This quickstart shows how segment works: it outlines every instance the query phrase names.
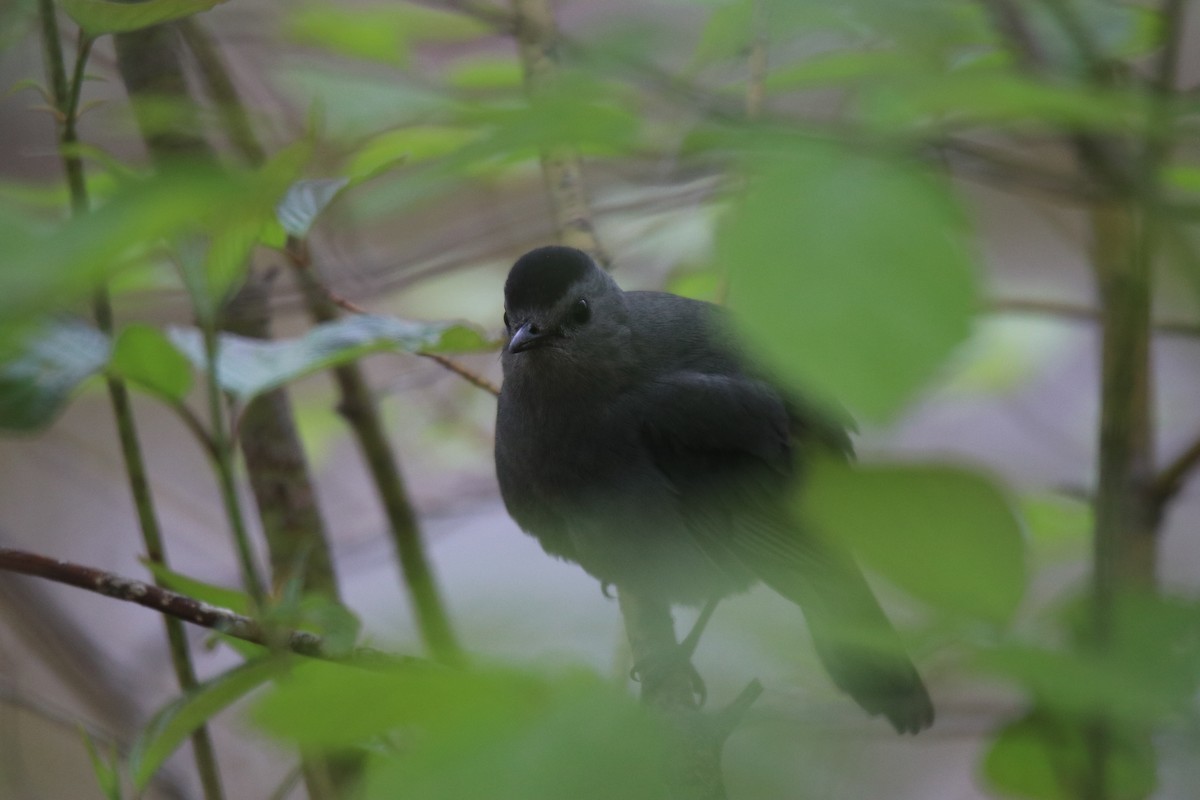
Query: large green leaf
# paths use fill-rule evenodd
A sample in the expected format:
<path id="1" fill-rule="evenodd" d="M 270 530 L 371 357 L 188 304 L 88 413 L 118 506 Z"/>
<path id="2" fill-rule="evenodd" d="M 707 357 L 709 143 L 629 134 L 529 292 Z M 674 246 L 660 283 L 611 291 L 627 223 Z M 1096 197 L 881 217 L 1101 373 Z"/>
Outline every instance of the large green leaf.
<path id="1" fill-rule="evenodd" d="M 104 368 L 109 359 L 110 345 L 108 338 L 91 326 L 76 320 L 63 320 L 28 331 L 23 341 L 0 366 L 0 429 L 15 431 L 35 431 L 47 425 L 57 417 L 81 383 Z"/>
<path id="2" fill-rule="evenodd" d="M 485 349 L 491 345 L 481 332 L 467 325 L 441 322 L 418 322 L 376 315 L 353 315 L 337 321 L 318 325 L 299 339 L 267 341 L 226 334 L 220 336 L 218 379 L 224 390 L 244 400 L 278 387 L 305 375 L 376 352 L 459 352 Z M 168 332 L 172 340 L 201 370 L 207 368 L 201 333 L 194 329 L 173 328 Z"/>
<path id="3" fill-rule="evenodd" d="M 142 324 L 134 324 L 124 328 L 117 337 L 109 367 L 115 375 L 172 403 L 181 402 L 193 384 L 193 372 L 190 362 L 167 338 L 163 332 L 153 326 Z"/>
<path id="4" fill-rule="evenodd" d="M 1036 710 L 1000 729 L 984 756 L 983 772 L 988 782 L 1005 796 L 1041 800 L 1072 800 L 1086 796 L 1090 778 L 1089 748 L 1086 729 L 1079 721 Z M 1114 800 L 1140 800 L 1151 795 L 1156 787 L 1156 757 L 1149 739 L 1129 729 L 1110 729 L 1105 764 L 1105 796 Z"/>
<path id="5" fill-rule="evenodd" d="M 906 162 L 798 140 L 751 151 L 747 185 L 718 229 L 717 252 L 721 265 L 730 273 L 730 300 L 751 340 L 781 374 L 815 396 L 833 400 L 877 421 L 893 415 L 936 373 L 936 369 L 968 335 L 977 303 L 976 280 L 964 220 L 946 186 Z M 765 143 L 757 139 L 740 139 L 739 145 L 753 149 Z"/>
<path id="6" fill-rule="evenodd" d="M 198 728 L 215 715 L 257 687 L 279 675 L 292 661 L 286 658 L 271 657 L 241 665 L 197 686 L 158 711 L 133 743 L 128 760 L 130 775 L 136 788 L 140 791 L 144 789 L 166 759 Z"/>
<path id="7" fill-rule="evenodd" d="M 502 797 L 543 798 L 660 798 L 666 795 L 661 776 L 661 733 L 626 694 L 592 676 L 579 673 L 548 677 L 507 670 L 455 670 L 420 668 L 391 673 L 370 672 L 310 661 L 298 667 L 288 681 L 278 683 L 256 706 L 252 716 L 267 731 L 306 750 L 345 747 L 386 735 L 400 747 L 381 751 L 369 766 L 363 796 L 373 798 L 408 796 L 427 798 Z"/>
<path id="8" fill-rule="evenodd" d="M 973 472 L 942 466 L 867 466 L 855 468 L 840 464 L 822 462 L 814 465 L 802 498 L 804 516 L 820 534 L 844 540 L 868 565 L 913 595 L 952 615 L 963 615 L 995 623 L 1006 623 L 1022 598 L 1027 580 L 1024 543 L 1019 525 L 1007 498 L 990 480 Z"/>
<path id="9" fill-rule="evenodd" d="M 226 1 L 224 0 L 137 0 L 133 2 L 115 2 L 111 0 L 60 0 L 63 7 L 72 18 L 88 35 L 93 37 L 108 33 L 127 32 L 181 18 L 207 10 Z"/>

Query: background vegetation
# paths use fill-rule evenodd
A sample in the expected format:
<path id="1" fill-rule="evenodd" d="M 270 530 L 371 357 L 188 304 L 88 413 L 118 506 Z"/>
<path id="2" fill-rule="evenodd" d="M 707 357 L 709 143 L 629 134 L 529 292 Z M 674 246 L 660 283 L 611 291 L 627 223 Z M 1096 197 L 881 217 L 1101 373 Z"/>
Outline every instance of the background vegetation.
<path id="1" fill-rule="evenodd" d="M 222 3 L 215 0 L 20 0 L 0 10 L 7 86 L 0 135 L 14 143 L 0 159 L 0 426 L 18 438 L 1 445 L 0 562 L 8 647 L 2 703 L 27 715 L 81 725 L 35 746 L 91 763 L 96 794 L 225 797 L 864 797 L 873 784 L 894 796 L 1185 797 L 1194 790 L 1200 643 L 1200 558 L 1185 489 L 1197 459 L 1195 219 L 1200 212 L 1195 10 L 1180 0 L 849 0 L 611 3 Z M 776 685 L 821 684 L 791 611 L 757 612 L 763 596 L 730 602 L 720 659 L 697 662 L 713 688 L 704 712 L 678 684 L 629 690 L 627 655 L 605 676 L 604 658 L 518 645 L 522 625 L 553 641 L 568 607 L 506 561 L 487 562 L 482 537 L 453 552 L 517 594 L 544 596 L 507 629 L 454 610 L 465 584 L 437 577 L 463 568 L 431 555 L 422 506 L 490 507 L 487 528 L 511 527 L 496 510 L 488 447 L 503 269 L 523 249 L 555 239 L 588 249 L 628 287 L 659 286 L 730 305 L 748 337 L 787 379 L 860 420 L 864 458 L 853 470 L 815 463 L 797 504 L 828 535 L 845 538 L 878 579 L 932 685 L 940 721 L 927 735 L 895 745 L 833 695 L 780 693 Z M 76 452 L 48 485 L 20 489 L 77 405 L 104 403 L 119 446 L 101 468 L 125 482 L 131 503 L 112 515 L 78 491 Z M 169 662 L 176 685 L 126 689 L 136 703 L 65 711 L 17 677 L 44 668 L 104 696 L 112 678 L 88 653 L 89 641 L 132 654 L 147 674 Z M 358 600 L 346 544 L 361 512 L 396 559 L 409 620 L 370 614 Z M 153 656 L 125 647 L 115 616 L 71 614 L 15 571 L 155 608 L 166 626 Z M 6 796 L 55 796 L 45 758 L 13 747 L 0 769 Z M 672 636 L 662 610 L 621 603 L 634 658 L 649 639 Z M 201 529 L 190 531 L 170 490 L 178 464 L 203 479 Z M 350 461 L 356 502 L 324 489 Z M 343 434 L 352 442 L 335 469 L 323 456 Z M 258 775 L 241 747 L 273 765 Z M 193 570 L 167 560 L 178 547 Z"/>

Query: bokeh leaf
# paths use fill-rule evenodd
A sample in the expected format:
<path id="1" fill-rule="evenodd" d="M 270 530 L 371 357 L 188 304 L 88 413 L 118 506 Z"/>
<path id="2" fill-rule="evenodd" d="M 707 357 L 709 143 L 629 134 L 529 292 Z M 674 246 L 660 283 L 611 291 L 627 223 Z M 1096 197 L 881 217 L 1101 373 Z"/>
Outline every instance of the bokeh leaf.
<path id="1" fill-rule="evenodd" d="M 110 343 L 107 337 L 91 326 L 78 320 L 65 319 L 32 329 L 0 365 L 0 430 L 31 432 L 44 427 L 57 417 L 81 383 L 104 368 L 109 359 Z"/>
<path id="2" fill-rule="evenodd" d="M 841 463 L 819 462 L 813 467 L 802 496 L 803 514 L 819 533 L 846 542 L 864 563 L 913 595 L 952 615 L 963 615 L 1002 625 L 1011 617 L 1022 598 L 1027 581 L 1025 551 L 1020 527 L 1007 498 L 990 480 L 978 474 L 945 466 L 865 466 L 855 469 Z"/>
<path id="3" fill-rule="evenodd" d="M 87 730 L 80 726 L 80 733 L 87 751 L 94 776 L 106 800 L 122 800 L 122 791 L 119 771 L 117 767 L 118 759 L 115 746 L 113 746 L 111 755 L 101 754 L 95 742 Z"/>
<path id="4" fill-rule="evenodd" d="M 291 659 L 271 657 L 241 665 L 195 687 L 159 710 L 141 732 L 133 744 L 128 758 L 129 772 L 135 786 L 139 791 L 143 790 L 167 758 L 200 726 L 204 724 L 212 717 L 257 687 L 277 676 L 286 669 Z"/>
<path id="5" fill-rule="evenodd" d="M 986 751 L 983 764 L 983 773 L 988 782 L 1004 796 L 1040 800 L 1071 800 L 1086 796 L 1090 769 L 1086 729 L 1079 721 L 1060 717 L 1039 709 L 1002 727 Z M 1110 729 L 1104 776 L 1105 796 L 1117 800 L 1136 800 L 1150 796 L 1156 787 L 1156 756 L 1150 740 L 1126 729 Z"/>
<path id="6" fill-rule="evenodd" d="M 832 399 L 865 416 L 882 421 L 897 412 L 968 335 L 976 305 L 976 281 L 963 218 L 946 186 L 906 162 L 856 154 L 835 146 L 795 142 L 785 151 L 774 147 L 751 154 L 747 189 L 737 198 L 717 234 L 717 257 L 730 274 L 730 300 L 751 340 L 781 374 L 818 398 Z"/>
<path id="7" fill-rule="evenodd" d="M 291 13 L 288 20 L 288 34 L 297 41 L 317 46 L 338 54 L 401 66 L 408 63 L 412 44 L 423 41 L 448 42 L 470 40 L 488 31 L 485 24 L 468 16 L 420 6 L 412 3 L 399 2 L 372 6 L 356 6 L 307 4 Z"/>
<path id="8" fill-rule="evenodd" d="M 193 384 L 193 369 L 189 361 L 170 341 L 163 332 L 152 326 L 144 324 L 132 324 L 123 329 L 117 337 L 109 367 L 113 373 L 135 385 L 170 402 L 181 402 Z"/>
<path id="9" fill-rule="evenodd" d="M 244 400 L 278 387 L 305 375 L 376 352 L 459 352 L 484 349 L 491 345 L 479 330 L 463 324 L 439 322 L 418 322 L 376 315 L 354 315 L 337 321 L 319 325 L 298 339 L 269 341 L 224 334 L 220 338 L 218 380 L 224 390 Z M 168 336 L 201 369 L 207 368 L 201 333 L 194 329 L 171 328 Z"/>
<path id="10" fill-rule="evenodd" d="M 419 164 L 454 153 L 481 135 L 473 128 L 437 125 L 416 125 L 385 132 L 367 141 L 353 156 L 348 167 L 348 174 L 352 182 L 359 183 L 372 177 L 391 167 L 401 164 Z"/>
<path id="11" fill-rule="evenodd" d="M 95 37 L 103 34 L 131 31 L 178 19 L 210 9 L 226 0 L 138 0 L 134 2 L 116 2 L 112 0 L 61 0 L 62 6 L 75 22 L 90 36 Z"/>

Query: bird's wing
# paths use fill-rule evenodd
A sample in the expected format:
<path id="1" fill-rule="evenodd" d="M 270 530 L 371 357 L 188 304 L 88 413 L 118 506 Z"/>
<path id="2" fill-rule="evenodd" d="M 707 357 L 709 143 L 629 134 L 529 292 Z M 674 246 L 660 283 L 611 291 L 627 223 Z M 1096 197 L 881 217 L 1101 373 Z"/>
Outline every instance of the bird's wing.
<path id="1" fill-rule="evenodd" d="M 766 383 L 742 377 L 681 372 L 655 382 L 639 403 L 643 440 L 655 464 L 673 485 L 690 534 L 711 560 L 744 568 L 804 609 L 819 655 L 837 684 L 872 714 L 884 713 L 898 730 L 915 732 L 931 724 L 933 712 L 929 697 L 899 638 L 850 553 L 797 524 L 791 506 L 795 486 L 795 450 L 816 445 L 845 452 L 845 434 L 831 424 L 796 417 L 790 402 Z M 808 432 L 807 440 L 793 437 Z"/>

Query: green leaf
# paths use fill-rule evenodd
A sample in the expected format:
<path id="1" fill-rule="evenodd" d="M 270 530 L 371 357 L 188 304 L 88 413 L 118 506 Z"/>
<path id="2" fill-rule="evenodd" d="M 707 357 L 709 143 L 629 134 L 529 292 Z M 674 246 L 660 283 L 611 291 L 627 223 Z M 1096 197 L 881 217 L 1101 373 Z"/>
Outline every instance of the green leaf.
<path id="1" fill-rule="evenodd" d="M 517 89 L 522 85 L 523 75 L 520 63 L 514 57 L 480 56 L 457 61 L 448 71 L 446 77 L 447 84 L 456 89 L 472 91 Z"/>
<path id="2" fill-rule="evenodd" d="M 733 0 L 720 6 L 713 11 L 701 33 L 693 58 L 694 63 L 701 64 L 732 58 L 741 54 L 749 48 L 752 38 L 753 4 L 751 0 Z"/>
<path id="3" fill-rule="evenodd" d="M 118 756 L 114 745 L 111 754 L 107 756 L 101 754 L 92 738 L 81 725 L 79 731 L 87 751 L 94 775 L 101 790 L 106 800 L 122 800 L 122 793 L 120 775 L 117 767 Z"/>
<path id="4" fill-rule="evenodd" d="M 289 35 L 297 41 L 318 46 L 338 54 L 401 66 L 408 63 L 412 44 L 422 41 L 451 42 L 469 40 L 488 32 L 487 26 L 467 16 L 419 6 L 409 3 L 394 3 L 369 7 L 348 7 L 344 5 L 307 5 L 292 12 L 287 23 Z"/>
<path id="5" fill-rule="evenodd" d="M 823 53 L 800 62 L 781 67 L 769 73 L 764 84 L 771 90 L 795 90 L 852 83 L 911 72 L 917 67 L 918 63 L 911 53 L 889 50 L 864 51 L 856 49 Z"/>
<path id="6" fill-rule="evenodd" d="M 1090 770 L 1086 729 L 1080 722 L 1055 716 L 1042 710 L 1037 710 L 1004 726 L 996 735 L 985 754 L 983 765 L 984 776 L 993 788 L 1007 796 L 1040 800 L 1073 800 L 1086 795 Z M 1150 738 L 1136 730 L 1110 728 L 1104 780 L 1106 796 L 1115 800 L 1137 800 L 1150 796 L 1156 788 L 1156 757 Z"/>
<path id="7" fill-rule="evenodd" d="M 463 127 L 432 125 L 417 125 L 386 132 L 367 141 L 352 157 L 347 171 L 352 182 L 359 183 L 377 175 L 387 169 L 402 163 L 422 163 L 454 153 L 479 137 L 479 130 Z"/>
<path id="8" fill-rule="evenodd" d="M 143 559 L 143 564 L 153 575 L 157 583 L 173 591 L 218 607 L 227 609 L 245 615 L 251 612 L 252 602 L 245 592 L 202 581 L 176 572 L 161 564 Z"/>
<path id="9" fill-rule="evenodd" d="M 376 352 L 460 352 L 487 348 L 491 345 L 480 331 L 467 325 L 441 322 L 418 322 L 373 315 L 357 315 L 317 326 L 298 339 L 267 341 L 226 334 L 220 336 L 218 379 L 223 389 L 244 401 L 308 374 Z M 168 333 L 173 342 L 201 369 L 207 369 L 201 333 L 194 329 L 171 328 Z"/>
<path id="10" fill-rule="evenodd" d="M 717 230 L 717 258 L 730 272 L 730 301 L 751 340 L 781 375 L 814 396 L 839 403 L 877 421 L 896 414 L 968 335 L 977 304 L 975 272 L 964 219 L 944 183 L 926 175 L 906 162 L 862 155 L 834 146 L 789 140 L 787 149 L 751 149 L 748 185 Z M 762 147 L 760 139 L 739 142 L 750 148 Z"/>
<path id="11" fill-rule="evenodd" d="M 33 329 L 26 336 L 23 343 L 0 366 L 0 430 L 31 432 L 47 426 L 58 416 L 81 383 L 104 368 L 109 359 L 110 345 L 108 338 L 91 326 L 77 320 L 63 320 Z"/>
<path id="12" fill-rule="evenodd" d="M 820 534 L 842 540 L 861 557 L 864 563 L 905 590 L 949 614 L 969 616 L 1001 625 L 1011 618 L 1023 595 L 1027 580 L 1024 545 L 1019 525 L 1007 498 L 985 476 L 945 466 L 864 466 L 856 469 L 840 463 L 821 462 L 814 465 L 802 496 L 803 515 Z"/>
<path id="13" fill-rule="evenodd" d="M 663 798 L 661 731 L 626 694 L 591 675 L 576 673 L 547 677 L 506 670 L 452 670 L 417 668 L 389 673 L 368 672 L 325 663 L 308 662 L 297 668 L 289 680 L 278 683 L 253 709 L 253 719 L 269 732 L 306 750 L 347 747 L 388 733 L 402 744 L 396 749 L 379 752 L 364 778 L 366 797 L 464 798 L 471 797 L 640 798 Z"/>
<path id="14" fill-rule="evenodd" d="M 138 0 L 134 2 L 115 2 L 111 0 L 60 0 L 63 7 L 75 22 L 90 36 L 94 37 L 108 33 L 127 32 L 178 19 L 211 9 L 226 0 Z"/>
<path id="15" fill-rule="evenodd" d="M 299 238 L 304 238 L 319 215 L 338 195 L 350 182 L 349 177 L 335 179 L 314 179 L 298 181 L 291 186 L 276 208 L 276 216 L 286 233 Z"/>
<path id="16" fill-rule="evenodd" d="M 290 659 L 273 657 L 243 664 L 197 686 L 158 711 L 133 743 L 128 759 L 129 771 L 135 787 L 140 791 L 145 789 L 150 780 L 169 756 L 198 728 L 215 715 L 260 685 L 278 676 L 291 663 Z"/>
<path id="17" fill-rule="evenodd" d="M 117 337 L 109 367 L 114 374 L 170 402 L 180 402 L 192 387 L 193 371 L 190 363 L 159 329 L 143 324 L 133 324 L 123 329 Z"/>

